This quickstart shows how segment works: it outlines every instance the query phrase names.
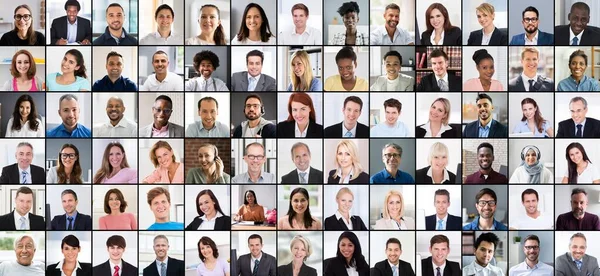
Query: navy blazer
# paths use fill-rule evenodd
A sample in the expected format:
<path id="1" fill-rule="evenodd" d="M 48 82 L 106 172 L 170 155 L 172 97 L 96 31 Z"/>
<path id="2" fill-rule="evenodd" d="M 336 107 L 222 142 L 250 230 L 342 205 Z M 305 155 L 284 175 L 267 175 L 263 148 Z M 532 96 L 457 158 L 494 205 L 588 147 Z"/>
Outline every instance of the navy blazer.
<path id="1" fill-rule="evenodd" d="M 369 184 L 370 180 L 370 175 L 364 172 L 361 172 L 358 177 L 353 180 L 349 180 L 349 184 Z M 340 179 L 332 177 L 335 175 L 336 170 L 334 169 L 329 172 L 328 182 L 326 183 L 331 184 L 338 184 Z"/>
<path id="2" fill-rule="evenodd" d="M 111 271 L 111 267 L 109 263 L 110 262 L 108 259 L 107 261 L 101 264 L 94 267 L 93 268 L 93 275 L 113 275 L 113 271 Z M 121 276 L 138 276 L 138 268 L 128 263 L 124 260 L 122 258 L 122 268 L 120 268 L 121 274 Z"/>
<path id="3" fill-rule="evenodd" d="M 308 184 L 322 184 L 324 180 L 323 177 L 323 172 L 314 168 L 310 167 L 309 174 Z M 299 181 L 299 176 L 296 168 L 294 170 L 287 174 L 282 177 L 281 185 L 282 184 L 300 184 Z"/>
<path id="4" fill-rule="evenodd" d="M 294 120 L 290 121 L 282 121 L 277 124 L 277 138 L 295 138 L 295 121 Z M 309 121 L 308 128 L 306 131 L 306 138 L 323 138 L 323 126 L 313 121 Z"/>
<path id="5" fill-rule="evenodd" d="M 89 263 L 85 263 L 79 262 L 80 267 L 82 267 L 76 270 L 77 275 L 88 276 L 92 275 L 92 265 Z M 50 265 L 46 268 L 46 276 L 61 276 L 61 272 L 60 268 L 57 268 L 58 263 Z"/>
<path id="6" fill-rule="evenodd" d="M 75 220 L 75 224 L 73 226 L 73 230 L 92 230 L 92 221 L 91 216 L 80 213 L 78 212 Z M 66 214 L 62 214 L 64 215 L 59 215 L 54 217 L 51 222 L 51 230 L 67 230 L 67 221 Z"/>
<path id="7" fill-rule="evenodd" d="M 327 138 L 343 138 L 342 131 L 343 126 L 343 122 L 334 125 L 332 125 L 324 129 L 324 137 Z M 354 138 L 369 138 L 370 136 L 370 128 L 367 126 L 358 122 L 357 121 L 356 133 L 356 137 Z"/>
<path id="8" fill-rule="evenodd" d="M 538 29 L 538 38 L 537 45 L 547 45 L 551 46 L 554 45 L 554 35 L 549 33 L 543 32 L 542 31 Z M 514 35 L 512 38 L 509 44 L 510 45 L 525 45 L 525 38 L 526 34 L 524 33 L 520 33 L 522 34 Z"/>
<path id="9" fill-rule="evenodd" d="M 51 31 L 51 45 L 56 45 L 57 41 L 62 38 L 67 40 L 68 30 L 68 21 L 67 16 L 63 16 L 53 20 L 51 26 L 50 33 Z M 90 20 L 77 16 L 77 27 L 76 42 L 81 42 L 86 39 L 92 44 L 92 31 L 91 27 Z"/>
<path id="10" fill-rule="evenodd" d="M 448 30 L 446 30 L 444 32 L 443 46 L 462 46 L 462 32 L 460 28 L 455 26 Z M 430 41 L 431 36 L 433 32 L 434 31 L 430 32 L 426 31 L 422 33 L 421 38 L 421 45 L 427 46 L 431 46 L 432 45 Z"/>
<path id="11" fill-rule="evenodd" d="M 326 230 L 330 230 L 345 231 L 349 230 L 346 225 L 342 220 L 343 219 L 337 220 L 335 214 L 325 219 L 324 225 L 324 229 Z M 360 231 L 362 230 L 367 231 L 368 229 L 365 225 L 360 216 L 350 216 L 350 220 L 352 224 L 353 231 Z"/>
<path id="12" fill-rule="evenodd" d="M 587 26 L 584 31 L 582 35 L 581 39 L 578 43 L 579 46 L 595 46 L 600 45 L 600 28 L 592 26 Z M 570 37 L 570 25 L 560 25 L 555 27 L 555 32 L 554 30 L 555 38 L 555 46 L 568 46 L 571 44 Z"/>
<path id="13" fill-rule="evenodd" d="M 596 119 L 590 117 L 586 117 L 585 124 L 583 131 L 582 136 L 586 138 L 600 138 L 600 121 Z M 570 119 L 559 122 L 558 128 L 556 136 L 558 138 L 575 138 L 576 130 L 574 120 Z"/>
<path id="14" fill-rule="evenodd" d="M 15 223 L 14 210 L 7 214 L 0 216 L 0 230 L 10 231 L 13 230 L 17 230 Z M 30 230 L 46 230 L 46 226 L 45 224 L 44 217 L 29 213 L 29 224 Z"/>
<path id="15" fill-rule="evenodd" d="M 444 230 L 455 230 L 457 231 L 462 230 L 462 218 L 454 215 L 448 214 L 448 216 L 446 224 L 446 229 Z M 428 216 L 425 217 L 426 230 L 436 230 L 437 223 L 436 214 Z"/>
<path id="16" fill-rule="evenodd" d="M 461 276 L 461 270 L 460 266 L 457 262 L 446 260 L 446 265 L 443 272 L 442 271 L 442 276 Z M 429 257 L 421 260 L 421 264 L 422 276 L 434 276 L 433 269 L 432 261 L 432 257 L 431 256 Z"/>
<path id="17" fill-rule="evenodd" d="M 434 92 L 439 92 L 440 88 L 438 85 L 437 80 L 433 72 L 426 75 L 421 78 L 421 81 L 417 85 L 417 91 Z M 448 73 L 448 85 L 449 91 L 462 91 L 462 78 L 455 75 L 449 72 Z"/>
<path id="18" fill-rule="evenodd" d="M 18 165 L 16 162 L 15 164 L 9 165 L 2 168 L 2 173 L 0 177 L 0 184 L 20 184 L 20 175 Z M 41 167 L 31 164 L 30 169 L 32 184 L 45 184 L 46 180 L 45 175 L 45 170 Z"/>
<path id="19" fill-rule="evenodd" d="M 392 276 L 393 274 L 391 267 L 387 259 L 374 264 L 376 265 L 371 269 L 370 276 Z M 415 276 L 415 273 L 410 263 L 399 259 L 398 270 L 398 276 Z"/>
<path id="20" fill-rule="evenodd" d="M 552 79 L 544 77 L 538 75 L 537 81 L 535 82 L 534 87 L 536 91 L 528 91 L 531 92 L 551 92 L 555 90 L 554 82 Z M 517 76 L 517 77 L 510 80 L 509 83 L 508 91 L 515 92 L 525 92 L 525 84 L 522 79 L 521 75 Z"/>
<path id="21" fill-rule="evenodd" d="M 185 266 L 183 261 L 169 257 L 168 256 L 167 266 L 167 270 L 166 272 L 167 276 L 179 276 L 185 274 Z M 160 274 L 156 265 L 155 259 L 147 267 L 143 269 L 143 276 L 165 276 Z"/>
<path id="22" fill-rule="evenodd" d="M 223 216 L 217 218 L 216 217 L 214 230 L 218 230 L 216 231 L 223 230 L 231 230 L 231 218 L 228 216 L 223 215 Z M 198 230 L 198 227 L 202 224 L 203 220 L 199 217 L 201 216 L 196 216 L 192 222 L 184 229 L 187 230 Z"/>
<path id="23" fill-rule="evenodd" d="M 488 138 L 508 138 L 508 128 L 504 125 L 493 119 L 492 119 L 490 128 Z M 462 137 L 467 138 L 479 138 L 478 120 L 472 122 L 467 124 L 463 132 Z"/>
<path id="24" fill-rule="evenodd" d="M 506 32 L 502 30 L 495 27 L 489 42 L 488 46 L 506 46 L 508 43 L 508 37 Z M 472 46 L 480 46 L 482 43 L 483 33 L 481 29 L 471 32 L 469 36 L 467 45 Z"/>

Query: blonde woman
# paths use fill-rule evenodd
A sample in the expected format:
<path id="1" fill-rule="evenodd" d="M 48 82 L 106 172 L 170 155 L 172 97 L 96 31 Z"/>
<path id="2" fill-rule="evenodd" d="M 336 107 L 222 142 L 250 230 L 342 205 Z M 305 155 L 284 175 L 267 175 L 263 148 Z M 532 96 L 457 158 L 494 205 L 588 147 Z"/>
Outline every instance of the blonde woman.
<path id="1" fill-rule="evenodd" d="M 124 148 L 119 142 L 114 141 L 114 142 L 109 143 L 105 149 L 100 169 L 99 168 L 94 177 L 93 183 L 134 183 L 138 183 L 137 171 L 136 169 L 130 168 L 128 163 Z"/>
<path id="2" fill-rule="evenodd" d="M 309 57 L 307 52 L 303 50 L 296 51 L 291 57 L 290 74 L 291 82 L 286 91 L 322 91 L 323 86 L 321 80 L 313 76 Z"/>
<path id="3" fill-rule="evenodd" d="M 508 45 L 508 35 L 504 32 L 497 28 L 494 24 L 495 14 L 495 10 L 494 6 L 488 3 L 483 3 L 476 8 L 476 13 L 479 24 L 482 26 L 482 29 L 471 32 L 469 36 L 467 45 L 472 46 L 482 46 L 486 45 L 493 46 L 504 46 Z"/>
<path id="4" fill-rule="evenodd" d="M 403 195 L 399 191 L 391 190 L 386 194 L 385 198 L 382 218 L 376 221 L 374 228 L 376 230 L 415 230 L 415 222 L 413 218 L 408 217 L 404 217 L 404 202 Z"/>
<path id="5" fill-rule="evenodd" d="M 446 145 L 439 142 L 435 142 L 430 148 L 428 158 L 428 162 L 429 166 L 423 168 L 416 171 L 416 183 L 429 184 L 451 184 L 456 183 L 456 175 L 451 172 L 447 170 L 448 161 L 449 157 L 449 151 Z"/>
<path id="6" fill-rule="evenodd" d="M 449 124 L 449 118 L 451 110 L 451 105 L 448 99 L 440 97 L 435 100 L 431 105 L 429 111 L 429 118 L 427 123 L 416 127 L 416 138 L 426 138 L 430 137 L 445 138 L 461 138 L 460 129 Z"/>
<path id="7" fill-rule="evenodd" d="M 224 172 L 224 165 L 219 156 L 217 147 L 215 145 L 208 143 L 200 144 L 198 151 L 198 157 L 201 168 L 192 168 L 188 173 L 185 183 L 202 184 L 226 184 L 230 183 L 230 175 Z"/>
<path id="8" fill-rule="evenodd" d="M 351 190 L 346 187 L 342 187 L 336 195 L 336 201 L 338 205 L 338 209 L 336 210 L 335 214 L 325 219 L 324 225 L 326 230 L 336 230 L 340 231 L 353 230 L 368 230 L 360 216 L 353 216 L 349 213 L 353 205 L 354 196 Z"/>
<path id="9" fill-rule="evenodd" d="M 172 183 L 184 183 L 184 177 L 183 164 L 177 161 L 172 148 L 168 142 L 160 140 L 154 144 L 150 151 L 149 155 L 152 162 L 156 169 L 149 175 L 144 178 L 143 183 L 163 183 L 167 184 Z"/>
<path id="10" fill-rule="evenodd" d="M 278 276 L 317 276 L 317 272 L 315 268 L 307 266 L 305 263 L 306 259 L 312 255 L 313 250 L 309 240 L 301 235 L 295 235 L 290 242 L 290 248 L 292 260 L 289 264 L 280 266 L 278 268 Z"/>
<path id="11" fill-rule="evenodd" d="M 369 176 L 363 169 L 359 162 L 358 155 L 358 149 L 352 140 L 343 139 L 337 144 L 336 151 L 336 156 L 335 163 L 336 169 L 330 171 L 327 184 L 369 184 Z"/>

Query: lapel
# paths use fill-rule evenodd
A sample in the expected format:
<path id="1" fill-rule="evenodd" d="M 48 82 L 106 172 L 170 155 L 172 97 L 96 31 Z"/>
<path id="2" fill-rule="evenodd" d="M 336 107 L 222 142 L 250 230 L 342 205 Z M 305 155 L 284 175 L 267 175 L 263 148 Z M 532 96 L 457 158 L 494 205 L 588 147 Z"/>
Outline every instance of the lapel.
<path id="1" fill-rule="evenodd" d="M 384 262 L 384 266 L 385 270 L 384 275 L 391 275 L 389 276 L 393 275 L 393 273 L 390 265 L 388 261 L 387 260 Z M 398 273 L 400 276 L 399 265 L 398 267 Z"/>
<path id="2" fill-rule="evenodd" d="M 496 130 L 496 123 L 494 123 L 494 119 L 493 118 L 490 122 L 490 128 L 488 136 L 488 138 L 490 138 L 494 137 Z"/>
<path id="3" fill-rule="evenodd" d="M 431 73 L 432 77 L 430 82 L 432 86 L 432 91 L 440 91 L 440 88 L 437 83 L 437 79 L 435 75 L 435 73 Z"/>
<path id="4" fill-rule="evenodd" d="M 515 91 L 525 91 L 525 87 L 523 81 L 522 76 L 520 76 L 517 78 L 516 85 L 517 86 L 516 88 L 517 90 Z"/>
<path id="5" fill-rule="evenodd" d="M 248 75 L 247 71 L 242 73 L 242 81 L 241 79 L 242 88 L 247 91 L 248 89 L 249 84 L 248 81 Z"/>
<path id="6" fill-rule="evenodd" d="M 260 78 L 257 81 L 257 83 L 254 91 L 262 91 L 263 89 L 264 84 L 265 80 L 264 82 L 265 79 L 262 74 L 261 74 Z"/>
<path id="7" fill-rule="evenodd" d="M 490 39 L 489 45 L 502 45 L 502 41 L 500 41 L 502 36 L 499 29 L 496 26 L 493 32 L 492 36 Z"/>

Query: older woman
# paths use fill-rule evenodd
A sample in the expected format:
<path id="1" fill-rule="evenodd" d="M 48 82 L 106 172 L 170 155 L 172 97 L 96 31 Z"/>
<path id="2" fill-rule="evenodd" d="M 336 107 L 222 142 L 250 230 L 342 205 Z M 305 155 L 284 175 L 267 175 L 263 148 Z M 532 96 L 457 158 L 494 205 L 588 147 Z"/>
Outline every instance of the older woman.
<path id="1" fill-rule="evenodd" d="M 435 142 L 430 148 L 428 158 L 428 162 L 429 166 L 423 168 L 416 171 L 416 183 L 429 184 L 452 184 L 456 183 L 456 175 L 453 173 L 447 170 L 448 161 L 449 157 L 449 151 L 446 145 L 439 142 Z"/>
<path id="2" fill-rule="evenodd" d="M 454 26 L 450 23 L 449 14 L 445 6 L 439 3 L 432 3 L 427 9 L 425 15 L 425 20 L 427 29 L 421 34 L 421 45 L 438 45 L 457 46 L 462 45 L 462 32 L 460 28 Z"/>
<path id="3" fill-rule="evenodd" d="M 276 39 L 270 28 L 268 19 L 264 10 L 259 4 L 251 3 L 246 6 L 244 11 L 240 27 L 237 35 L 231 40 L 231 45 L 276 45 Z"/>
<path id="4" fill-rule="evenodd" d="M 495 72 L 494 64 L 494 60 L 492 56 L 488 53 L 486 49 L 482 49 L 475 51 L 472 58 L 476 65 L 477 70 L 479 73 L 479 77 L 470 79 L 466 81 L 463 85 L 463 91 L 505 91 L 503 86 L 501 82 L 492 78 Z"/>
<path id="5" fill-rule="evenodd" d="M 61 249 L 64 259 L 56 264 L 49 265 L 46 270 L 46 275 L 54 276 L 75 275 L 91 275 L 92 271 L 92 267 L 91 263 L 82 263 L 78 261 L 78 255 L 80 252 L 81 248 L 79 239 L 73 235 L 68 235 L 63 238 L 61 245 Z"/>
<path id="6" fill-rule="evenodd" d="M 569 67 L 571 74 L 570 76 L 560 81 L 557 88 L 558 91 L 600 91 L 600 86 L 599 81 L 593 78 L 586 76 L 585 73 L 588 63 L 588 58 L 584 51 L 580 50 L 575 50 L 569 57 Z"/>
<path id="7" fill-rule="evenodd" d="M 521 165 L 517 167 L 510 179 L 508 183 L 539 184 L 553 184 L 554 180 L 552 172 L 547 168 L 540 162 L 541 154 L 540 150 L 536 146 L 528 145 L 523 148 L 521 152 Z"/>
<path id="8" fill-rule="evenodd" d="M 193 64 L 194 68 L 198 74 L 198 77 L 193 78 L 185 82 L 185 91 L 229 91 L 229 90 L 224 82 L 218 78 L 212 77 L 212 73 L 219 67 L 219 59 L 217 55 L 213 52 L 208 50 L 204 50 L 196 54 L 193 59 Z"/>
<path id="9" fill-rule="evenodd" d="M 354 196 L 351 190 L 346 187 L 342 187 L 336 195 L 336 200 L 338 208 L 335 214 L 325 219 L 325 230 L 368 230 L 360 216 L 351 215 L 350 211 L 353 205 Z"/>
<path id="10" fill-rule="evenodd" d="M 198 157 L 201 168 L 193 168 L 188 171 L 185 183 L 202 184 L 226 184 L 230 183 L 230 175 L 224 172 L 224 166 L 223 162 L 219 156 L 218 149 L 215 145 L 208 143 L 204 143 L 199 146 L 198 151 Z"/>
<path id="11" fill-rule="evenodd" d="M 437 98 L 431 105 L 429 111 L 429 119 L 427 123 L 416 127 L 416 138 L 432 137 L 451 138 L 460 138 L 460 129 L 454 127 L 449 124 L 449 118 L 451 110 L 451 106 L 449 100 L 445 98 Z"/>
<path id="12" fill-rule="evenodd" d="M 252 221 L 265 222 L 265 212 L 263 207 L 257 203 L 257 199 L 254 191 L 250 190 L 247 190 L 244 195 L 244 205 L 240 206 L 234 218 L 237 221 Z"/>
<path id="13" fill-rule="evenodd" d="M 44 126 L 39 117 L 34 99 L 29 94 L 24 94 L 19 97 L 16 102 L 11 116 L 7 123 L 7 127 L 5 137 L 44 137 Z"/>
<path id="14" fill-rule="evenodd" d="M 355 233 L 349 231 L 345 231 L 338 237 L 336 256 L 325 260 L 324 262 L 328 264 L 325 268 L 324 276 L 369 276 L 369 266 L 362 252 L 361 245 L 359 240 Z"/>
<path id="15" fill-rule="evenodd" d="M 123 183 L 138 183 L 137 170 L 129 166 L 123 145 L 116 141 L 113 141 L 108 144 L 105 149 L 101 165 L 94 177 L 93 183 L 116 183 L 114 184 Z"/>
<path id="16" fill-rule="evenodd" d="M 61 62 L 61 73 L 52 73 L 47 75 L 47 91 L 91 91 L 91 86 L 89 81 L 87 78 L 86 68 L 83 55 L 78 49 L 71 49 L 66 52 Z"/>
<path id="17" fill-rule="evenodd" d="M 316 122 L 316 113 L 311 96 L 304 92 L 295 92 L 290 95 L 288 102 L 288 117 L 286 121 L 280 122 L 277 126 L 277 138 L 323 138 L 323 126 L 317 123 Z"/>
<path id="18" fill-rule="evenodd" d="M 551 123 L 542 117 L 541 111 L 539 109 L 537 103 L 534 99 L 530 98 L 526 98 L 521 101 L 521 105 L 522 111 L 523 116 L 520 122 L 514 127 L 513 133 L 525 133 L 529 132 L 533 133 L 535 137 L 554 137 L 554 129 Z"/>
<path id="19" fill-rule="evenodd" d="M 215 195 L 210 189 L 206 189 L 199 192 L 196 198 L 196 207 L 198 215 L 184 230 L 231 230 L 231 219 L 229 216 L 225 215 L 221 208 L 218 200 Z"/>
<path id="20" fill-rule="evenodd" d="M 583 145 L 577 142 L 570 143 L 566 149 L 567 169 L 562 180 L 562 184 L 591 184 L 589 183 L 600 184 L 600 172 L 596 166 L 589 159 Z"/>
<path id="21" fill-rule="evenodd" d="M 14 11 L 14 29 L 8 32 L 4 33 L 0 39 L 0 46 L 45 46 L 46 42 L 43 34 L 34 30 L 34 17 L 31 9 L 28 5 L 24 4 L 16 7 Z M 4 3 L 8 5 L 8 2 Z"/>
<path id="22" fill-rule="evenodd" d="M 188 39 L 185 42 L 186 45 L 227 45 L 228 40 L 225 34 L 225 30 L 221 22 L 220 12 L 219 8 L 215 5 L 211 4 L 204 4 L 200 9 L 198 21 L 201 31 L 199 35 Z"/>
<path id="23" fill-rule="evenodd" d="M 278 276 L 317 276 L 317 272 L 315 268 L 310 267 L 305 264 L 306 259 L 312 255 L 313 251 L 310 241 L 306 238 L 300 235 L 295 235 L 290 242 L 290 251 L 292 256 L 292 260 L 289 264 L 280 266 L 278 268 Z"/>
<path id="24" fill-rule="evenodd" d="M 28 50 L 21 49 L 14 54 L 12 58 L 10 71 L 12 78 L 5 82 L 2 91 L 43 91 L 44 81 L 36 75 L 37 69 L 33 55 Z"/>
<path id="25" fill-rule="evenodd" d="M 128 205 L 124 198 L 123 193 L 118 189 L 114 188 L 107 191 L 104 198 L 104 211 L 107 215 L 99 218 L 99 226 L 100 230 L 137 230 L 137 219 L 133 213 L 125 213 L 126 208 Z"/>
<path id="26" fill-rule="evenodd" d="M 369 38 L 367 33 L 363 33 L 358 30 L 358 26 L 360 9 L 358 3 L 353 1 L 343 3 L 341 7 L 337 11 L 342 18 L 342 20 L 347 30 L 343 33 L 336 33 L 333 38 L 329 43 L 329 45 L 369 45 Z"/>
<path id="27" fill-rule="evenodd" d="M 413 218 L 409 217 L 404 217 L 404 204 L 403 195 L 399 191 L 391 190 L 386 194 L 385 198 L 383 210 L 383 217 L 375 222 L 374 230 L 382 230 L 386 229 L 391 230 L 415 230 L 415 222 Z"/>
<path id="28" fill-rule="evenodd" d="M 299 187 L 291 191 L 289 205 L 287 214 L 279 219 L 277 225 L 277 230 L 320 230 L 322 225 L 320 221 L 312 217 L 310 210 L 310 204 L 308 191 L 304 188 Z"/>
<path id="29" fill-rule="evenodd" d="M 298 50 L 291 56 L 290 71 L 290 76 L 291 82 L 286 91 L 323 91 L 323 85 L 320 79 L 314 76 L 313 77 L 312 69 L 309 57 L 307 52 L 303 50 Z"/>
<path id="30" fill-rule="evenodd" d="M 149 153 L 152 164 L 155 166 L 155 170 L 149 175 L 144 178 L 143 183 L 164 183 L 168 184 L 177 183 L 183 183 L 184 179 L 184 175 L 183 164 L 179 162 L 176 162 L 176 158 L 173 152 L 173 150 L 169 143 L 161 140 L 154 144 Z"/>
<path id="31" fill-rule="evenodd" d="M 218 249 L 215 242 L 209 237 L 204 236 L 200 238 L 197 245 L 199 257 L 201 261 L 196 269 L 197 276 L 230 276 L 230 267 L 228 263 L 222 259 L 218 259 L 219 256 Z"/>
<path id="32" fill-rule="evenodd" d="M 336 169 L 329 171 L 328 184 L 369 184 L 369 174 L 364 172 L 358 157 L 358 150 L 355 144 L 352 140 L 344 139 L 337 143 L 335 163 Z"/>
<path id="33" fill-rule="evenodd" d="M 79 184 L 83 183 L 82 176 L 82 169 L 79 160 L 79 152 L 76 146 L 72 144 L 67 143 L 62 146 L 59 152 L 58 157 L 58 165 L 54 167 L 50 168 L 47 174 L 46 182 L 50 184 Z"/>
<path id="34" fill-rule="evenodd" d="M 494 46 L 504 46 L 508 45 L 508 35 L 494 26 L 495 12 L 494 6 L 488 3 L 481 3 L 476 9 L 476 13 L 479 24 L 482 26 L 482 29 L 471 32 L 468 39 L 468 45 L 471 46 L 487 45 Z"/>

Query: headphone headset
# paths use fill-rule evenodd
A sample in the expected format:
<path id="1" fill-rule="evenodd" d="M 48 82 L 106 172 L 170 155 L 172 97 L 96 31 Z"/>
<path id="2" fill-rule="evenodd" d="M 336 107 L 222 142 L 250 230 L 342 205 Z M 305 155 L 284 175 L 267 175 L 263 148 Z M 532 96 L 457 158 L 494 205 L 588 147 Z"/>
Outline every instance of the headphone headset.
<path id="1" fill-rule="evenodd" d="M 214 154 L 215 158 L 214 158 L 215 160 L 220 159 L 219 155 L 218 154 L 218 148 L 214 145 L 213 144 L 214 150 Z"/>
<path id="2" fill-rule="evenodd" d="M 266 112 L 265 111 L 264 104 L 263 106 L 262 100 L 258 95 L 254 94 L 256 96 L 254 97 L 247 97 L 244 103 L 246 103 L 249 98 L 257 98 L 259 101 L 261 106 L 260 113 L 261 111 L 261 116 L 264 116 Z M 243 113 L 245 113 L 245 106 L 244 109 Z"/>
<path id="3" fill-rule="evenodd" d="M 528 150 L 534 148 L 536 150 L 536 154 L 538 154 L 537 159 L 540 160 L 541 158 L 541 151 L 536 146 L 532 145 L 528 145 L 522 149 L 521 155 L 521 159 L 524 160 L 525 160 L 525 156 Z"/>

